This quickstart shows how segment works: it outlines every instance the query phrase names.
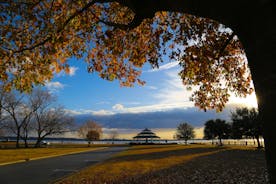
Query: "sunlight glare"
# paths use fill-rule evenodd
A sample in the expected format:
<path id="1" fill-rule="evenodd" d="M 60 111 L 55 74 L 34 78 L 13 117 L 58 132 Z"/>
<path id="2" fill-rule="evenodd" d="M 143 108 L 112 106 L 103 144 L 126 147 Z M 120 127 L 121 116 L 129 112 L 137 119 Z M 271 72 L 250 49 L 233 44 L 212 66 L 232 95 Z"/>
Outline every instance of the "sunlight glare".
<path id="1" fill-rule="evenodd" d="M 249 107 L 256 108 L 258 107 L 257 98 L 255 92 L 253 92 L 253 93 L 249 95 L 245 98 L 237 97 L 233 95 L 230 97 L 229 102 L 232 103 L 245 105 Z"/>

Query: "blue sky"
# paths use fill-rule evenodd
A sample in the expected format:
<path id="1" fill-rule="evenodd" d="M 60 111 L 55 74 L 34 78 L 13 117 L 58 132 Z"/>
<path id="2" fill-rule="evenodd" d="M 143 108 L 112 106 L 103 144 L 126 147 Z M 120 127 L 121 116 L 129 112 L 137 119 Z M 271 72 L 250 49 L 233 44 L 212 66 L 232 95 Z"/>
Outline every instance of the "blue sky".
<path id="1" fill-rule="evenodd" d="M 181 121 L 180 117 L 175 118 L 177 113 L 183 113 L 182 119 L 199 128 L 203 126 L 205 119 L 196 116 L 210 118 L 227 118 L 227 115 L 214 113 L 214 111 L 207 111 L 207 115 L 202 111 L 194 107 L 192 102 L 188 101 L 192 92 L 186 90 L 177 74 L 180 69 L 178 62 L 172 62 L 162 63 L 158 69 L 153 70 L 147 65 L 143 68 L 143 72 L 140 78 L 147 82 L 144 86 L 135 85 L 134 87 L 120 87 L 118 81 L 111 82 L 102 79 L 95 73 L 92 74 L 87 72 L 85 62 L 80 60 L 71 59 L 69 63 L 71 67 L 70 74 L 58 73 L 51 82 L 48 82 L 46 86 L 53 94 L 57 96 L 59 101 L 71 115 L 82 118 L 76 118 L 78 121 L 84 117 L 99 120 L 105 128 L 113 128 L 124 129 L 125 134 L 128 135 L 126 129 L 139 129 L 147 127 L 151 128 L 158 129 L 159 133 L 166 135 L 165 130 L 159 130 L 166 128 L 170 133 L 169 137 L 172 137 L 172 130 L 176 127 L 178 122 Z M 244 99 L 232 97 L 228 104 L 230 106 L 247 105 L 251 107 L 256 105 L 255 95 L 254 94 Z M 163 120 L 162 124 L 158 123 L 162 117 L 162 113 L 168 116 L 167 121 Z M 192 108 L 193 115 L 198 119 L 190 118 L 193 116 L 185 116 L 185 113 L 190 112 Z M 110 122 L 112 118 L 112 124 Z"/>
<path id="2" fill-rule="evenodd" d="M 58 97 L 59 101 L 66 109 L 74 111 L 77 113 L 86 113 L 90 111 L 95 114 L 98 113 L 106 114 L 128 112 L 139 112 L 158 111 L 175 108 L 184 108 L 194 106 L 189 100 L 191 92 L 186 90 L 177 74 L 180 69 L 177 62 L 170 62 L 161 64 L 160 68 L 154 70 L 147 66 L 143 68 L 143 72 L 141 78 L 147 82 L 144 86 L 135 85 L 134 87 L 120 87 L 118 81 L 114 81 L 112 82 L 101 79 L 96 73 L 88 73 L 86 69 L 86 63 L 80 60 L 71 59 L 70 62 L 71 67 L 70 74 L 58 73 L 53 80 L 46 85 L 49 90 Z M 254 94 L 245 99 L 231 97 L 231 101 L 228 103 L 247 103 L 250 105 L 254 105 Z"/>
<path id="3" fill-rule="evenodd" d="M 114 81 L 112 82 L 104 80 L 98 77 L 97 73 L 87 73 L 86 68 L 86 63 L 72 59 L 70 60 L 71 67 L 71 73 L 67 75 L 63 73 L 57 74 L 53 80 L 47 84 L 49 90 L 51 90 L 54 94 L 58 96 L 59 102 L 66 107 L 64 108 L 81 113 L 87 111 L 91 111 L 91 113 L 98 113 L 106 111 L 106 113 L 115 113 L 129 111 L 135 112 L 134 108 L 142 107 L 146 108 L 147 106 L 152 107 L 152 111 L 158 110 L 158 104 L 166 102 L 166 104 L 175 102 L 176 97 L 180 95 L 179 93 L 183 87 L 178 86 L 180 81 L 176 81 L 177 73 L 177 63 L 170 63 L 161 65 L 159 71 L 153 70 L 146 66 L 141 77 L 147 83 L 143 86 L 136 85 L 133 87 L 120 87 L 118 81 Z M 170 90 L 173 94 L 168 94 Z M 185 92 L 181 95 L 186 96 Z M 168 98 L 173 98 L 172 101 Z"/>

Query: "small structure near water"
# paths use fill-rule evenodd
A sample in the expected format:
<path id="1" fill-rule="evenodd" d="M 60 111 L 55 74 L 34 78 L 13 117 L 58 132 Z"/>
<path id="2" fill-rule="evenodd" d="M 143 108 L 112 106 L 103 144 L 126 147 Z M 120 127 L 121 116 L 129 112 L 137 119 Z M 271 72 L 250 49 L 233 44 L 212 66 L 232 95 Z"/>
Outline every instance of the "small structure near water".
<path id="1" fill-rule="evenodd" d="M 159 140 L 160 140 L 160 137 L 158 136 L 149 129 L 147 128 L 144 129 L 144 130 L 137 134 L 138 135 L 133 137 L 133 139 L 136 141 L 131 143 L 133 144 L 154 144 L 154 142 L 152 141 Z"/>

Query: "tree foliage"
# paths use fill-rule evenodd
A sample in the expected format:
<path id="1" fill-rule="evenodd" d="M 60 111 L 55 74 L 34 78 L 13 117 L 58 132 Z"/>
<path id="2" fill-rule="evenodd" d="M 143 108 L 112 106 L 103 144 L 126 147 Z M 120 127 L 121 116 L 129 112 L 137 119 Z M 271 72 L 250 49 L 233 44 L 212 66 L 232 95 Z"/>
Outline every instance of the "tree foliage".
<path id="1" fill-rule="evenodd" d="M 87 133 L 86 138 L 90 144 L 91 141 L 95 141 L 100 139 L 100 133 L 98 131 L 94 130 L 89 130 Z"/>
<path id="2" fill-rule="evenodd" d="M 87 120 L 84 124 L 80 126 L 78 130 L 79 136 L 85 139 L 87 139 L 89 144 L 90 144 L 91 141 L 95 140 L 99 140 L 102 135 L 102 126 L 96 122 L 92 120 Z"/>
<path id="3" fill-rule="evenodd" d="M 218 138 L 220 142 L 220 145 L 222 145 L 222 139 L 227 138 L 229 138 L 231 129 L 230 124 L 226 123 L 226 121 L 225 120 L 217 119 L 215 120 L 210 120 L 206 121 L 204 129 L 204 138 L 207 139 L 213 139 Z"/>
<path id="4" fill-rule="evenodd" d="M 232 129 L 234 138 L 241 138 L 244 136 L 249 137 L 256 138 L 258 145 L 258 147 L 262 147 L 260 145 L 259 137 L 262 136 L 263 136 L 263 124 L 260 120 L 257 109 L 253 108 L 252 109 L 244 108 L 237 108 L 236 111 L 231 113 L 232 125 Z"/>
<path id="5" fill-rule="evenodd" d="M 13 1 L 0 3 L 0 33 L 1 37 L 0 44 L 0 78 L 7 83 L 6 89 L 16 88 L 28 92 L 35 84 L 45 84 L 46 81 L 51 80 L 54 74 L 64 70 L 69 71 L 68 59 L 74 57 L 84 60 L 87 64 L 88 72 L 97 72 L 101 78 L 109 80 L 119 80 L 122 86 L 132 86 L 136 83 L 145 84 L 139 77 L 141 72 L 141 67 L 147 62 L 156 68 L 161 63 L 166 55 L 172 60 L 178 60 L 182 69 L 179 74 L 183 82 L 189 89 L 195 85 L 200 86 L 193 94 L 191 98 L 197 106 L 205 110 L 210 108 L 214 108 L 220 111 L 228 100 L 230 91 L 242 96 L 252 92 L 250 85 L 251 77 L 248 71 L 242 47 L 237 37 L 230 31 L 225 31 L 225 27 L 218 23 L 209 19 L 200 18 L 187 14 L 172 12 L 157 12 L 150 18 L 139 17 L 138 13 L 127 7 L 114 1 L 100 0 L 67 1 L 63 0 L 53 1 L 48 0 L 44 1 Z"/>
<path id="6" fill-rule="evenodd" d="M 188 123 L 184 122 L 185 123 L 180 123 L 177 128 L 176 138 L 178 139 L 182 139 L 186 141 L 185 142 L 187 145 L 187 141 L 190 139 L 193 139 L 195 137 L 194 128 L 190 125 Z"/>

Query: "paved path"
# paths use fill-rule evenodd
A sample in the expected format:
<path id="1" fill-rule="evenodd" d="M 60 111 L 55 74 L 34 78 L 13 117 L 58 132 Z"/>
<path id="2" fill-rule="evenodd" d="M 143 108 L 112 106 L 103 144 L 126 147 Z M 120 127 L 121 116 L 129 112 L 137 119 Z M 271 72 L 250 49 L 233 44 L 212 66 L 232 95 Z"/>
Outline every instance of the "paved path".
<path id="1" fill-rule="evenodd" d="M 62 177 L 68 174 L 79 171 L 81 169 L 88 166 L 104 160 L 121 151 L 125 150 L 128 147 L 110 147 L 110 148 L 80 153 L 50 158 L 14 164 L 2 166 L 0 166 L 0 184 L 44 184 Z"/>

